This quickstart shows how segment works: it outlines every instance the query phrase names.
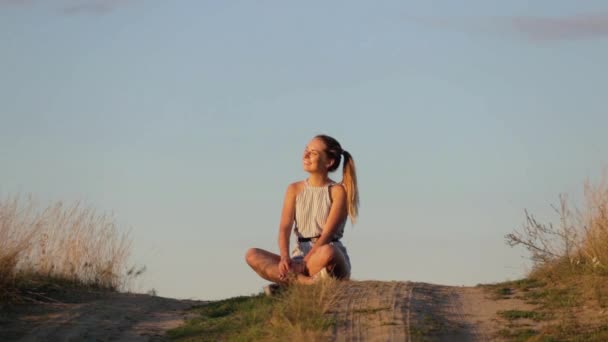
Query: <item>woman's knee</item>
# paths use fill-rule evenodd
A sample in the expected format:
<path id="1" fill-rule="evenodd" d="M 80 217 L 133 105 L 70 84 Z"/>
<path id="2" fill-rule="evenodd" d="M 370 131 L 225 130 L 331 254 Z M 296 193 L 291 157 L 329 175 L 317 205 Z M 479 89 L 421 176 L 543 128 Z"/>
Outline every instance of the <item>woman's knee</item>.
<path id="1" fill-rule="evenodd" d="M 259 254 L 259 249 L 257 248 L 249 248 L 246 253 L 245 255 L 245 259 L 247 263 L 251 266 L 253 266 L 258 258 Z"/>
<path id="2" fill-rule="evenodd" d="M 335 246 L 328 244 L 321 247 L 320 248 L 318 252 L 321 260 L 328 264 L 334 262 L 337 256 L 337 251 Z"/>

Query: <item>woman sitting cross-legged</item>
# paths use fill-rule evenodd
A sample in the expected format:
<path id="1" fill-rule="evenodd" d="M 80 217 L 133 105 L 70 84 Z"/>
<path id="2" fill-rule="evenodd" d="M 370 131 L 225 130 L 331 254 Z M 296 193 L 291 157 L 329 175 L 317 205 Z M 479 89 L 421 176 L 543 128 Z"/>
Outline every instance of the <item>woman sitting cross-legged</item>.
<path id="1" fill-rule="evenodd" d="M 343 235 L 347 217 L 354 223 L 358 213 L 358 195 L 355 165 L 351 155 L 343 149 L 335 139 L 326 135 L 318 135 L 311 140 L 304 150 L 302 159 L 303 169 L 310 174 L 307 179 L 289 185 L 286 192 L 281 217 L 278 242 L 280 255 L 253 247 L 246 252 L 246 260 L 253 270 L 263 278 L 278 284 L 287 284 L 294 281 L 303 284 L 312 284 L 318 279 L 330 276 L 339 279 L 349 279 L 351 271 L 350 261 L 346 249 L 340 241 Z M 342 157 L 344 158 L 342 183 L 336 183 L 327 175 L 339 168 Z M 290 256 L 289 251 L 290 236 L 292 228 L 297 238 L 297 244 Z"/>

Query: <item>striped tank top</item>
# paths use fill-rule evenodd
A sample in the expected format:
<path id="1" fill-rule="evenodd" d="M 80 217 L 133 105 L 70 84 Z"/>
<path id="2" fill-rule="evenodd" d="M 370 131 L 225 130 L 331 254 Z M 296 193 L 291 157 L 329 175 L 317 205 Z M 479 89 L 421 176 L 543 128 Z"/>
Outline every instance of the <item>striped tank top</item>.
<path id="1" fill-rule="evenodd" d="M 314 187 L 309 185 L 308 180 L 304 180 L 304 189 L 296 196 L 295 223 L 294 233 L 297 237 L 308 238 L 317 237 L 321 235 L 324 226 L 327 220 L 331 206 L 330 186 L 338 184 L 333 182 L 321 187 Z M 339 226 L 331 240 L 336 240 L 342 238 L 346 222 L 346 218 Z"/>

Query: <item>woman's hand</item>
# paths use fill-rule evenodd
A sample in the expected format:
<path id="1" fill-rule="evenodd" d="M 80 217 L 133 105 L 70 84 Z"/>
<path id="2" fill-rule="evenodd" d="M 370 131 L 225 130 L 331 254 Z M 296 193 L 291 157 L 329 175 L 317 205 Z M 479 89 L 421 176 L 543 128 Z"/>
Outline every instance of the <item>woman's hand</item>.
<path id="1" fill-rule="evenodd" d="M 287 275 L 291 268 L 291 259 L 288 257 L 281 257 L 279 264 L 279 278 L 284 279 Z"/>

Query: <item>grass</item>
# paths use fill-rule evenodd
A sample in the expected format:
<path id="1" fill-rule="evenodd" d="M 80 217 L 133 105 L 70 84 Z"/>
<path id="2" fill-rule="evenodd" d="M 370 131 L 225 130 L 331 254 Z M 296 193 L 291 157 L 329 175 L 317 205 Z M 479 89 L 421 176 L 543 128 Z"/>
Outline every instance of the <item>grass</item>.
<path id="1" fill-rule="evenodd" d="M 433 316 L 424 312 L 421 316 L 418 322 L 410 326 L 410 333 L 412 337 L 415 341 L 431 341 L 433 337 L 438 334 L 447 332 L 448 330 L 444 323 Z"/>
<path id="2" fill-rule="evenodd" d="M 539 304 L 549 310 L 555 309 L 576 307 L 581 305 L 581 299 L 579 296 L 579 291 L 573 286 L 561 288 L 553 287 L 549 287 L 542 288 L 523 294 L 522 298 L 531 304 Z"/>
<path id="3" fill-rule="evenodd" d="M 511 288 L 507 287 L 501 287 L 496 289 L 495 294 L 500 297 L 507 297 L 513 294 L 513 292 Z"/>
<path id="4" fill-rule="evenodd" d="M 533 337 L 537 336 L 539 334 L 536 330 L 528 328 L 522 328 L 520 329 L 503 329 L 498 332 L 498 336 L 499 336 L 510 341 L 519 342 L 529 341 Z"/>
<path id="5" fill-rule="evenodd" d="M 564 341 L 597 342 L 603 342 L 608 341 L 608 325 L 589 327 L 580 324 L 576 324 L 571 321 L 562 321 L 560 324 L 554 325 L 547 328 L 539 334 L 537 339 L 533 341 Z"/>
<path id="6" fill-rule="evenodd" d="M 490 297 L 495 300 L 506 299 L 512 298 L 516 293 L 520 292 L 526 295 L 529 293 L 536 293 L 534 289 L 541 288 L 547 284 L 537 279 L 530 278 L 526 278 L 522 279 L 494 284 L 478 284 L 478 286 L 485 288 L 489 291 Z"/>
<path id="7" fill-rule="evenodd" d="M 8 302 L 30 300 L 43 296 L 42 290 L 52 284 L 59 285 L 66 284 L 114 290 L 126 288 L 130 279 L 144 271 L 126 267 L 132 243 L 126 234 L 120 233 L 112 217 L 100 214 L 78 202 L 71 204 L 60 202 L 54 202 L 45 207 L 40 207 L 32 197 L 11 196 L 0 200 L 0 302 Z"/>
<path id="8" fill-rule="evenodd" d="M 512 296 L 518 297 L 535 306 L 535 310 L 506 310 L 498 313 L 499 317 L 508 322 L 505 328 L 498 332 L 498 336 L 508 341 L 608 341 L 608 315 L 602 316 L 598 315 L 599 311 L 603 310 L 591 289 L 605 289 L 608 283 L 593 284 L 590 279 L 584 277 L 576 280 L 571 279 L 558 282 L 544 282 L 537 279 L 525 279 L 497 284 L 485 285 L 491 295 L 502 292 L 501 289 L 508 288 L 513 292 Z M 542 326 L 535 326 L 529 321 L 543 322 Z"/>
<path id="9" fill-rule="evenodd" d="M 172 340 L 181 341 L 215 341 L 219 340 L 234 341 L 277 341 L 290 340 L 297 341 L 322 340 L 329 339 L 330 330 L 336 323 L 327 313 L 335 299 L 337 281 L 331 279 L 310 286 L 298 285 L 293 285 L 276 296 L 269 297 L 262 294 L 246 297 L 237 297 L 215 302 L 193 309 L 196 317 L 189 320 L 182 326 L 169 331 L 168 335 Z"/>
<path id="10" fill-rule="evenodd" d="M 237 297 L 215 302 L 193 309 L 197 317 L 190 320 L 183 326 L 169 331 L 168 336 L 179 341 L 200 340 L 204 341 L 231 340 L 260 340 L 271 337 L 264 328 L 269 322 L 273 312 L 276 300 L 262 295 L 257 295 L 250 297 Z"/>
<path id="11" fill-rule="evenodd" d="M 575 277 L 591 275 L 600 278 L 608 277 L 608 183 L 605 175 L 599 184 L 593 185 L 588 182 L 584 186 L 585 202 L 584 209 L 571 209 L 566 196 L 560 196 L 560 205 L 554 208 L 559 217 L 559 225 L 539 223 L 530 213 L 526 212 L 526 222 L 521 230 L 517 230 L 506 236 L 507 243 L 512 246 L 522 246 L 528 249 L 534 262 L 534 266 L 529 278 L 536 279 L 546 282 L 560 282 Z"/>
<path id="12" fill-rule="evenodd" d="M 509 311 L 500 313 L 502 317 L 512 322 L 522 318 L 552 321 L 534 334 L 525 328 L 512 330 L 507 329 L 503 331 L 503 336 L 511 336 L 513 340 L 548 341 L 608 341 L 608 316 L 600 314 L 608 308 L 608 184 L 605 170 L 603 179 L 597 185 L 586 182 L 584 187 L 585 203 L 583 209 L 572 209 L 565 196 L 560 196 L 560 205 L 554 208 L 559 217 L 559 225 L 539 223 L 530 213 L 526 212 L 526 222 L 523 228 L 506 236 L 508 244 L 512 246 L 524 246 L 530 253 L 535 266 L 526 279 L 494 285 L 490 287 L 494 298 L 507 296 L 508 289 L 519 290 L 519 297 L 538 307 L 538 311 Z"/>
<path id="13" fill-rule="evenodd" d="M 536 311 L 518 310 L 507 310 L 498 312 L 499 316 L 507 320 L 511 321 L 519 319 L 529 319 L 537 321 L 545 320 L 552 317 L 545 312 Z"/>
<path id="14" fill-rule="evenodd" d="M 391 308 L 387 306 L 382 306 L 384 307 L 375 307 L 365 308 L 353 310 L 353 314 L 354 313 L 373 314 L 381 311 L 390 310 Z"/>

